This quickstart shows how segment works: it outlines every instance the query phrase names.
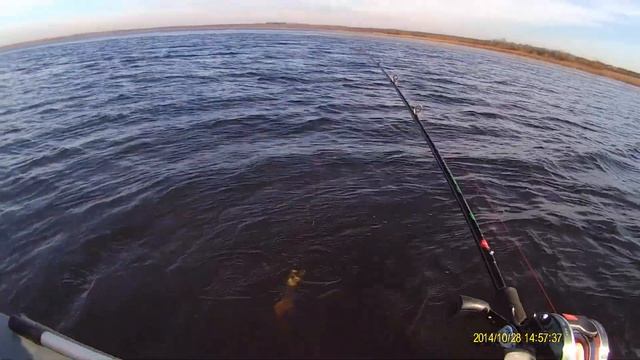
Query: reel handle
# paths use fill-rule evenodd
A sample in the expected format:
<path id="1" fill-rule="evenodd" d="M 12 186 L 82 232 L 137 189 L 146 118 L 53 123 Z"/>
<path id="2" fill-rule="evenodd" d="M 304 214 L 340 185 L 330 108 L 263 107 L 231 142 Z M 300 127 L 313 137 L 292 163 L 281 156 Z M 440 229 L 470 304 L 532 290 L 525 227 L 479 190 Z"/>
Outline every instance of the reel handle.
<path id="1" fill-rule="evenodd" d="M 505 318 L 493 310 L 488 302 L 483 300 L 467 296 L 461 295 L 460 294 L 455 314 L 479 314 L 486 318 L 491 323 L 495 326 L 500 327 L 510 324 Z"/>
<path id="2" fill-rule="evenodd" d="M 463 312 L 482 313 L 487 313 L 491 311 L 491 307 L 489 303 L 483 300 L 467 296 L 460 295 L 459 300 L 457 311 L 459 313 Z"/>
<path id="3" fill-rule="evenodd" d="M 522 325 L 527 318 L 527 316 L 519 297 L 517 290 L 513 287 L 505 287 L 499 290 L 499 292 L 505 301 L 510 311 L 511 318 L 514 323 L 519 326 Z"/>

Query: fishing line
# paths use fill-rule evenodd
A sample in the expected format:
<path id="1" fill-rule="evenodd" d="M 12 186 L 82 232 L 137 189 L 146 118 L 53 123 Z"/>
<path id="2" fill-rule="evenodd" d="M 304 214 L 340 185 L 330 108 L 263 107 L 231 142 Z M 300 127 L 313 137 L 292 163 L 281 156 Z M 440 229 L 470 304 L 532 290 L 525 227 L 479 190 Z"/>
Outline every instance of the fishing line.
<path id="1" fill-rule="evenodd" d="M 540 276 L 536 270 L 535 270 L 522 249 L 519 243 L 515 240 L 510 237 L 508 237 L 516 248 L 521 258 L 526 266 L 524 267 L 528 268 L 529 272 L 537 284 L 539 289 L 541 293 L 545 299 L 550 309 L 555 313 L 557 313 L 557 310 L 548 294 Z M 502 229 L 505 233 L 510 233 L 506 226 L 502 220 L 498 218 L 497 221 L 501 225 Z M 487 201 L 488 206 L 490 207 L 493 214 L 496 214 L 497 212 L 495 208 L 491 202 Z M 480 193 L 478 186 L 474 184 L 473 186 L 476 190 L 476 192 Z"/>

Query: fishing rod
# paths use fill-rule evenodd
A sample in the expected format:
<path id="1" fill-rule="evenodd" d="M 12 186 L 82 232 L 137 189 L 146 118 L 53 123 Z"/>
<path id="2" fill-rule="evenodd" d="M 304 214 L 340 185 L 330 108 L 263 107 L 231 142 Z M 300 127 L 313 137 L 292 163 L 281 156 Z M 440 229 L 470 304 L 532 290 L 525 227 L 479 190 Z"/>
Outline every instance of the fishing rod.
<path id="1" fill-rule="evenodd" d="M 507 286 L 496 260 L 494 250 L 492 250 L 481 229 L 453 174 L 420 120 L 419 114 L 422 110 L 422 106 L 412 106 L 399 88 L 397 75 L 390 75 L 379 62 L 374 61 L 391 83 L 400 98 L 409 111 L 413 120 L 418 126 L 431 151 L 434 156 L 439 167 L 443 173 L 452 192 L 462 212 L 473 237 L 480 252 L 484 263 L 488 272 L 495 290 L 505 298 L 510 308 L 512 319 L 518 324 L 522 323 L 526 318 L 526 314 L 520 300 L 516 289 L 512 287 Z"/>
<path id="2" fill-rule="evenodd" d="M 589 359 L 607 360 L 609 353 L 609 346 L 607 334 L 602 325 L 597 321 L 581 315 L 563 314 L 540 312 L 528 317 L 519 298 L 517 291 L 514 287 L 507 286 L 496 260 L 495 255 L 479 226 L 475 216 L 464 196 L 456 180 L 419 117 L 422 107 L 411 105 L 399 87 L 398 76 L 389 74 L 379 62 L 369 56 L 390 82 L 420 130 L 447 182 L 451 191 L 459 206 L 479 250 L 496 292 L 510 309 L 510 322 L 492 308 L 486 301 L 466 296 L 459 296 L 458 313 L 482 313 L 490 323 L 500 328 L 498 333 L 479 335 L 480 342 L 499 344 L 505 351 L 505 359 L 535 359 L 535 355 L 548 356 L 558 359 Z"/>

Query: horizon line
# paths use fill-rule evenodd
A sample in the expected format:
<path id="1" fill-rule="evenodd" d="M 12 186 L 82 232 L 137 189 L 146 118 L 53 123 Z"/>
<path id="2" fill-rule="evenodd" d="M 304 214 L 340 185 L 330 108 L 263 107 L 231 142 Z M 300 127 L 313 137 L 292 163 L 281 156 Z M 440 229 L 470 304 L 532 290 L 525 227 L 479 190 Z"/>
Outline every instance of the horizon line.
<path id="1" fill-rule="evenodd" d="M 566 51 L 539 47 L 521 43 L 512 42 L 501 39 L 488 40 L 455 35 L 391 28 L 359 27 L 336 25 L 269 21 L 271 22 L 211 24 L 191 25 L 176 25 L 136 28 L 128 28 L 71 34 L 18 42 L 0 46 L 0 53 L 7 51 L 26 49 L 43 45 L 61 43 L 71 41 L 107 37 L 111 35 L 121 35 L 168 31 L 211 30 L 240 29 L 254 30 L 258 29 L 267 30 L 316 30 L 365 34 L 417 39 L 419 40 L 446 43 L 468 47 L 480 48 L 497 52 L 506 53 L 558 64 L 611 78 L 635 85 L 640 86 L 640 73 L 629 69 L 575 55 Z M 629 76 L 631 80 L 613 76 L 611 73 Z M 572 66 L 570 62 L 579 62 L 581 66 Z M 602 68 L 609 71 L 596 71 Z"/>

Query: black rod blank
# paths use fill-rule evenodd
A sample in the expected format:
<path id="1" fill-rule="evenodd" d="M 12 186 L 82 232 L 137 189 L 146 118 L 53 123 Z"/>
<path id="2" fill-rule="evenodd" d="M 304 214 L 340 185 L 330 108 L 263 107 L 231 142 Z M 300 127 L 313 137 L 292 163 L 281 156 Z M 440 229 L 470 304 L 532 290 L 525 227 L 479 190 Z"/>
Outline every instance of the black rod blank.
<path id="1" fill-rule="evenodd" d="M 431 151 L 444 175 L 451 190 L 457 202 L 458 203 L 480 252 L 493 284 L 494 288 L 499 291 L 503 290 L 506 286 L 504 279 L 498 266 L 493 251 L 485 238 L 473 213 L 452 173 L 417 115 L 421 111 L 421 107 L 412 107 L 398 86 L 398 80 L 397 76 L 391 76 L 380 63 L 374 61 L 391 83 L 404 104 L 409 109 L 412 118 L 418 126 Z"/>

